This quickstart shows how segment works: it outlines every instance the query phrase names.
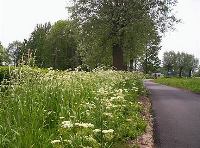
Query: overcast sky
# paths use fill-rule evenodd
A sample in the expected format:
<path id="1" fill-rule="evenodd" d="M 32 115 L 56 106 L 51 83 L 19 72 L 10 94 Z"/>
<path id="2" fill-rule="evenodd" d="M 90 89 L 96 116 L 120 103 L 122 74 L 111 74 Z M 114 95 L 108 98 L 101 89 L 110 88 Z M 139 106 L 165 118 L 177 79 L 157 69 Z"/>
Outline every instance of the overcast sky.
<path id="1" fill-rule="evenodd" d="M 61 19 L 66 19 L 68 16 L 67 12 L 65 8 L 69 0 L 0 0 L 0 40 L 6 47 L 11 41 L 18 40 L 23 41 L 24 38 L 28 38 L 31 32 L 33 31 L 36 24 L 40 23 L 44 23 L 49 21 L 53 23 L 54 22 Z M 160 57 L 162 57 L 163 52 L 171 50 L 180 51 L 184 51 L 188 53 L 193 54 L 200 59 L 200 0 L 180 0 L 176 9 L 178 17 L 182 19 L 182 23 L 176 26 L 176 30 L 173 32 L 168 32 L 163 39 L 162 44 L 162 50 L 160 53 Z"/>
<path id="2" fill-rule="evenodd" d="M 11 42 L 14 40 L 18 40 L 23 41 L 24 38 L 28 38 L 30 34 L 34 29 L 36 25 L 36 24 L 48 22 L 48 21 L 52 22 L 52 23 L 61 19 L 66 19 L 68 16 L 67 12 L 65 8 L 67 5 L 67 0 L 0 0 L 0 41 L 4 44 L 2 45 L 6 46 Z"/>
<path id="3" fill-rule="evenodd" d="M 166 33 L 166 35 L 163 39 L 162 44 L 162 50 L 160 53 L 160 58 L 164 51 L 174 50 L 177 51 L 183 51 L 194 55 L 200 59 L 200 0 L 179 0 L 179 2 L 176 8 L 177 14 L 177 15 L 181 20 L 182 18 L 182 23 L 176 25 L 176 29 L 175 31 Z"/>

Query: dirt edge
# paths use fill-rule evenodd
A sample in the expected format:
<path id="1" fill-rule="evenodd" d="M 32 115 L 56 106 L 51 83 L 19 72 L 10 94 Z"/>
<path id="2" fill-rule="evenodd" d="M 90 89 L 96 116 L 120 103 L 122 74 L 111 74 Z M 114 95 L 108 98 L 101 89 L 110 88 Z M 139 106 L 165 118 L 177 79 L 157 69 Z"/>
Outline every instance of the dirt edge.
<path id="1" fill-rule="evenodd" d="M 141 148 L 155 148 L 154 142 L 153 127 L 153 121 L 152 108 L 152 104 L 150 98 L 143 96 L 144 97 L 140 97 L 140 102 L 142 106 L 143 109 L 142 114 L 144 117 L 147 123 L 147 125 L 146 132 L 141 136 L 137 138 L 135 142 L 138 147 Z"/>

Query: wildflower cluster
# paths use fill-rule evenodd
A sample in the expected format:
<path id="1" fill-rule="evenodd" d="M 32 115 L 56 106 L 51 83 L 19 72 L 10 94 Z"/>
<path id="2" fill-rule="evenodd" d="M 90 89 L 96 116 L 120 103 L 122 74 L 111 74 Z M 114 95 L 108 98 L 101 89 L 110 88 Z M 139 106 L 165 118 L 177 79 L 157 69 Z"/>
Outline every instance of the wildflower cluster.
<path id="1" fill-rule="evenodd" d="M 143 90 L 141 79 L 142 75 L 128 72 L 118 72 L 110 70 L 105 71 L 101 70 L 96 70 L 92 72 L 64 71 L 55 71 L 50 69 L 45 71 L 32 69 L 28 67 L 23 67 L 17 70 L 16 68 L 15 76 L 6 92 L 1 93 L 0 106 L 0 116 L 2 116 L 0 123 L 0 146 L 10 146 L 14 145 L 17 147 L 29 147 L 34 145 L 36 147 L 66 147 L 70 148 L 83 147 L 89 147 L 96 148 L 105 147 L 110 147 L 121 139 L 125 139 L 129 138 L 133 139 L 144 132 L 146 124 L 141 114 L 141 106 L 138 102 L 138 98 Z"/>

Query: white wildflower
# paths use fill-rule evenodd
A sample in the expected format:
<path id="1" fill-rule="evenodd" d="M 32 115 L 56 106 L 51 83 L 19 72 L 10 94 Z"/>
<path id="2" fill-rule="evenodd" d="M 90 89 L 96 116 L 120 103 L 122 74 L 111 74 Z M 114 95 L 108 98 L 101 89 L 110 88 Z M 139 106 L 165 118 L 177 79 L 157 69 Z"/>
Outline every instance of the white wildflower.
<path id="1" fill-rule="evenodd" d="M 86 103 L 86 105 L 89 109 L 93 109 L 95 106 L 95 104 L 91 103 L 87 102 L 89 103 Z"/>
<path id="2" fill-rule="evenodd" d="M 138 102 L 138 104 L 142 105 L 142 102 Z"/>
<path id="3" fill-rule="evenodd" d="M 53 144 L 60 143 L 62 141 L 58 140 L 54 140 L 50 142 Z"/>
<path id="4" fill-rule="evenodd" d="M 89 136 L 85 136 L 86 139 L 91 142 L 96 142 L 96 141 L 93 137 Z"/>
<path id="5" fill-rule="evenodd" d="M 69 128 L 73 127 L 73 123 L 72 125 L 71 121 L 63 121 L 62 123 L 62 127 L 65 128 Z"/>
<path id="6" fill-rule="evenodd" d="M 103 115 L 107 116 L 112 118 L 113 117 L 112 113 L 103 113 Z"/>
<path id="7" fill-rule="evenodd" d="M 64 140 L 64 142 L 66 142 L 70 144 L 72 144 L 72 141 L 70 140 Z"/>
<path id="8" fill-rule="evenodd" d="M 101 132 L 105 134 L 112 133 L 115 131 L 113 129 L 108 129 L 110 130 L 104 130 Z"/>
<path id="9" fill-rule="evenodd" d="M 138 91 L 138 88 L 136 87 L 131 88 L 136 92 Z"/>
<path id="10" fill-rule="evenodd" d="M 94 128 L 94 125 L 90 123 L 75 123 L 75 125 L 80 127 L 87 128 Z"/>
<path id="11" fill-rule="evenodd" d="M 111 99 L 109 100 L 113 101 L 117 99 L 117 97 L 111 97 Z"/>
<path id="12" fill-rule="evenodd" d="M 50 70 L 49 71 L 54 69 L 51 67 L 50 67 L 46 69 Z"/>
<path id="13" fill-rule="evenodd" d="M 128 93 L 128 89 L 124 89 L 125 92 Z"/>
<path id="14" fill-rule="evenodd" d="M 101 132 L 101 130 L 100 129 L 96 129 L 92 131 L 95 133 Z"/>
<path id="15" fill-rule="evenodd" d="M 70 118 L 75 118 L 75 116 L 70 116 Z"/>
<path id="16" fill-rule="evenodd" d="M 100 88 L 97 92 L 99 93 L 97 94 L 103 95 L 107 95 L 108 93 L 108 91 L 103 88 Z"/>

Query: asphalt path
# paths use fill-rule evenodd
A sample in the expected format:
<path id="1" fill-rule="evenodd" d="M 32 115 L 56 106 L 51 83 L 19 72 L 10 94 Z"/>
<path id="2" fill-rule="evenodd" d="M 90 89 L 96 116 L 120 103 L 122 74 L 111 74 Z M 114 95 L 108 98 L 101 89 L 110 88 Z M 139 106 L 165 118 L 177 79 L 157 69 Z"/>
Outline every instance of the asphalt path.
<path id="1" fill-rule="evenodd" d="M 146 87 L 150 92 L 150 97 L 152 100 L 152 107 L 154 118 L 154 130 L 155 144 L 156 148 L 200 148 L 200 95 L 184 90 L 154 83 L 148 80 L 145 80 L 144 83 Z"/>

